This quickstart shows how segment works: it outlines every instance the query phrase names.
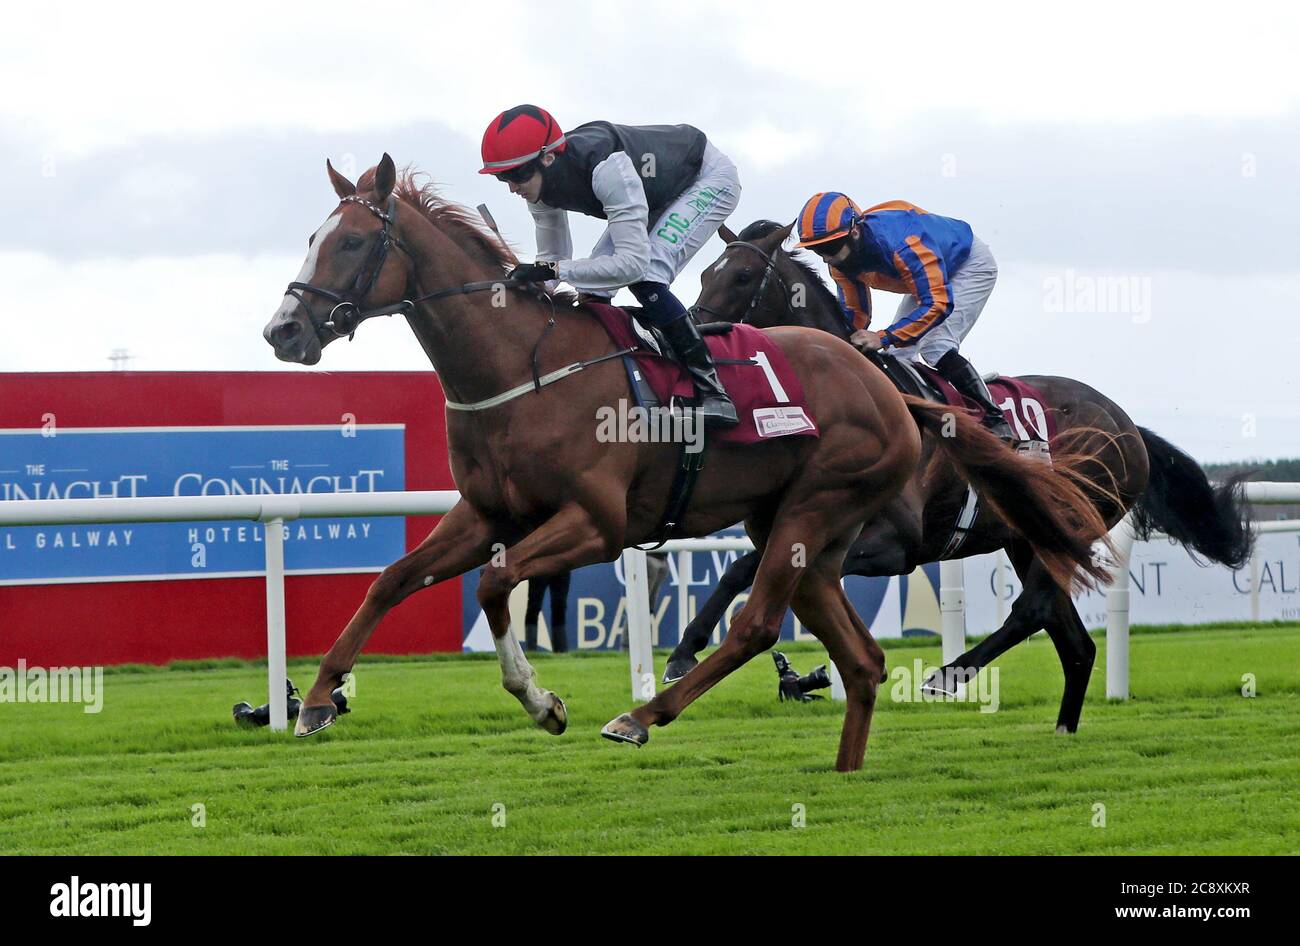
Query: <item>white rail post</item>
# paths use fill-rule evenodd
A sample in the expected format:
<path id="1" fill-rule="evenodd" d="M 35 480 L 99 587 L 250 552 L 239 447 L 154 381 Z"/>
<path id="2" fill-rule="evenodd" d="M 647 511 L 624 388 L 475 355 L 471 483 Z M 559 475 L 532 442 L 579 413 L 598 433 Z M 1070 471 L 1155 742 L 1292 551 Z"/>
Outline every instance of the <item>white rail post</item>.
<path id="1" fill-rule="evenodd" d="M 1130 563 L 1135 536 L 1130 519 L 1126 516 L 1112 533 L 1117 555 L 1113 580 L 1107 592 L 1106 677 L 1106 695 L 1108 699 L 1128 700 L 1130 692 L 1129 683 L 1130 586 L 1131 582 Z"/>
<path id="2" fill-rule="evenodd" d="M 995 554 L 995 592 L 998 626 L 1001 627 L 1006 621 L 1006 606 L 1004 597 L 1006 556 L 1004 549 L 999 548 Z"/>
<path id="3" fill-rule="evenodd" d="M 965 649 L 964 574 L 963 562 L 959 560 L 940 561 L 940 595 L 942 658 L 946 666 L 961 656 Z"/>
<path id="4" fill-rule="evenodd" d="M 692 571 L 692 551 L 685 549 L 677 553 L 678 600 L 677 600 L 679 643 L 683 638 L 690 620 L 690 586 L 693 578 Z"/>
<path id="5" fill-rule="evenodd" d="M 286 633 L 284 571 L 284 519 L 277 517 L 263 522 L 264 534 L 268 671 L 268 688 L 271 731 L 282 732 L 287 729 L 286 658 Z"/>
<path id="6" fill-rule="evenodd" d="M 1251 622 L 1260 622 L 1260 601 L 1259 584 L 1261 569 L 1257 543 L 1252 549 L 1249 563 L 1251 587 L 1250 594 L 1250 602 Z"/>
<path id="7" fill-rule="evenodd" d="M 654 697 L 656 690 L 656 683 L 653 660 L 648 579 L 645 552 L 639 549 L 629 548 L 623 552 L 623 569 L 626 588 L 628 643 L 632 695 L 633 701 L 646 701 Z"/>

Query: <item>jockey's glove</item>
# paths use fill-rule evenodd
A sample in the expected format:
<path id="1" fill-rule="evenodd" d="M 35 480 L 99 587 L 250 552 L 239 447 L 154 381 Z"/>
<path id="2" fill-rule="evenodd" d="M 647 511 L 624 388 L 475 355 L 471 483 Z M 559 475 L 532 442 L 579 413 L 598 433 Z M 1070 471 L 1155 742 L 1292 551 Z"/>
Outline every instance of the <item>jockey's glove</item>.
<path id="1" fill-rule="evenodd" d="M 533 263 L 520 264 L 509 272 L 508 279 L 524 282 L 546 282 L 558 279 L 556 261 L 538 261 Z"/>

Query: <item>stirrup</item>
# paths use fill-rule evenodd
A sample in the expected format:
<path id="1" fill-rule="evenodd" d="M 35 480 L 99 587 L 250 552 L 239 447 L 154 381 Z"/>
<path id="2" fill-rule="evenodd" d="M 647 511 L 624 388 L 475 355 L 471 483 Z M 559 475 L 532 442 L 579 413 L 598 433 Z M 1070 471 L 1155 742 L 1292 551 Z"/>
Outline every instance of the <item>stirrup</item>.
<path id="1" fill-rule="evenodd" d="M 991 415 L 985 415 L 985 426 L 989 431 L 1014 448 L 1022 442 L 1015 432 L 1010 423 L 1006 421 L 1005 416 L 999 412 L 998 418 L 995 423 Z"/>
<path id="2" fill-rule="evenodd" d="M 739 423 L 739 417 L 733 402 L 725 395 L 714 394 L 700 397 L 699 410 L 707 426 L 733 427 Z"/>

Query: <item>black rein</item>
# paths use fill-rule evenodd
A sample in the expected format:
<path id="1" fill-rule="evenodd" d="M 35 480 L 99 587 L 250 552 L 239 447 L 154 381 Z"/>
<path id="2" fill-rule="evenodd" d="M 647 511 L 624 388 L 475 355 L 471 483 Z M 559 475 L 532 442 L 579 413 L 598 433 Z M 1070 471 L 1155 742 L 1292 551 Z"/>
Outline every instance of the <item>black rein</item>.
<path id="1" fill-rule="evenodd" d="M 386 212 L 363 198 L 352 195 L 342 199 L 341 203 L 356 203 L 375 215 L 382 222 L 379 236 L 348 288 L 341 293 L 311 284 L 296 281 L 288 284 L 285 294 L 292 296 L 302 304 L 316 330 L 327 329 L 336 337 L 352 337 L 363 322 L 372 318 L 397 314 L 413 315 L 418 304 L 452 296 L 503 288 L 511 289 L 536 288 L 533 284 L 505 278 L 464 284 L 376 308 L 363 310 L 359 305 L 373 288 L 392 248 L 396 248 L 411 257 L 409 249 L 392 231 L 397 209 L 397 195 L 390 195 Z M 319 320 L 304 293 L 316 294 L 334 304 L 326 320 Z"/>

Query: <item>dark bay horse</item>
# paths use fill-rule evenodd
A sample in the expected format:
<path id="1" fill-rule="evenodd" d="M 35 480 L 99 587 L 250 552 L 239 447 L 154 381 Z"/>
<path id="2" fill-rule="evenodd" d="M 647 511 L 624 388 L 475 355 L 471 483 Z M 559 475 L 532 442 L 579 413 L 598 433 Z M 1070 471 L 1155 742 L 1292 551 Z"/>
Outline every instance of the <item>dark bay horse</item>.
<path id="1" fill-rule="evenodd" d="M 310 365 L 319 362 L 324 347 L 376 315 L 403 314 L 435 369 L 448 399 L 447 428 L 451 469 L 461 498 L 422 544 L 381 573 L 325 658 L 298 718 L 296 734 L 309 736 L 336 721 L 331 695 L 387 611 L 421 589 L 483 565 L 477 594 L 491 628 L 505 686 L 538 725 L 557 736 L 567 727 L 567 709 L 555 694 L 541 689 L 509 623 L 508 596 L 517 583 L 615 559 L 625 547 L 651 538 L 661 520 L 677 460 L 675 443 L 600 442 L 598 410 L 629 397 L 627 375 L 601 325 L 570 301 L 504 282 L 515 255 L 463 209 L 402 174 L 387 155 L 354 184 L 326 164 L 339 203 L 309 241 L 308 259 L 263 333 L 280 360 Z M 848 701 L 836 765 L 842 771 L 861 767 L 879 682 L 884 676 L 883 652 L 850 605 L 839 584 L 844 556 L 866 522 L 874 521 L 914 476 L 922 448 L 918 427 L 942 424 L 943 410 L 920 399 L 907 400 L 850 345 L 825 333 L 794 327 L 769 332 L 803 382 L 822 436 L 776 439 L 746 448 L 716 444 L 698 483 L 682 532 L 701 536 L 742 521 L 759 549 L 751 597 L 730 626 L 725 643 L 673 686 L 603 727 L 606 737 L 642 746 L 652 725 L 666 726 L 699 696 L 776 640 L 789 606 L 825 645 L 846 683 Z M 967 417 L 942 448 L 957 461 L 981 465 L 977 477 L 1057 582 L 1106 577 L 1090 557 L 1090 544 L 1105 528 L 1081 490 L 1016 454 Z M 563 375 L 561 382 L 537 387 L 534 383 Z"/>
<path id="2" fill-rule="evenodd" d="M 1136 426 L 1122 409 L 1087 384 L 1063 377 L 1028 376 L 1023 379 L 1043 393 L 1059 427 L 1052 448 L 1055 466 L 1079 478 L 1109 527 L 1133 508 L 1139 537 L 1164 532 L 1202 558 L 1236 568 L 1249 561 L 1252 536 L 1246 525 L 1237 480 L 1213 487 L 1195 461 L 1152 432 Z M 955 684 L 1040 629 L 1046 630 L 1060 657 L 1066 681 L 1057 722 L 1057 731 L 1076 732 L 1097 649 L 1071 599 L 1024 540 L 996 509 L 980 511 L 956 557 L 965 557 L 1005 549 L 1024 586 L 1003 626 L 927 680 L 926 690 L 953 693 Z M 719 235 L 729 244 L 721 258 L 705 271 L 695 311 L 700 321 L 744 321 L 756 326 L 804 325 L 844 339 L 848 336 L 836 298 L 809 263 L 781 248 L 791 227 L 760 220 L 736 236 L 724 227 Z M 876 512 L 844 558 L 845 575 L 878 576 L 907 575 L 918 565 L 941 559 L 966 498 L 967 484 L 960 470 L 944 461 L 941 439 L 923 430 L 922 457 L 915 474 L 900 493 Z M 730 602 L 748 586 L 757 560 L 752 552 L 736 560 L 689 626 L 670 658 L 664 679 L 673 680 L 689 671 Z"/>

